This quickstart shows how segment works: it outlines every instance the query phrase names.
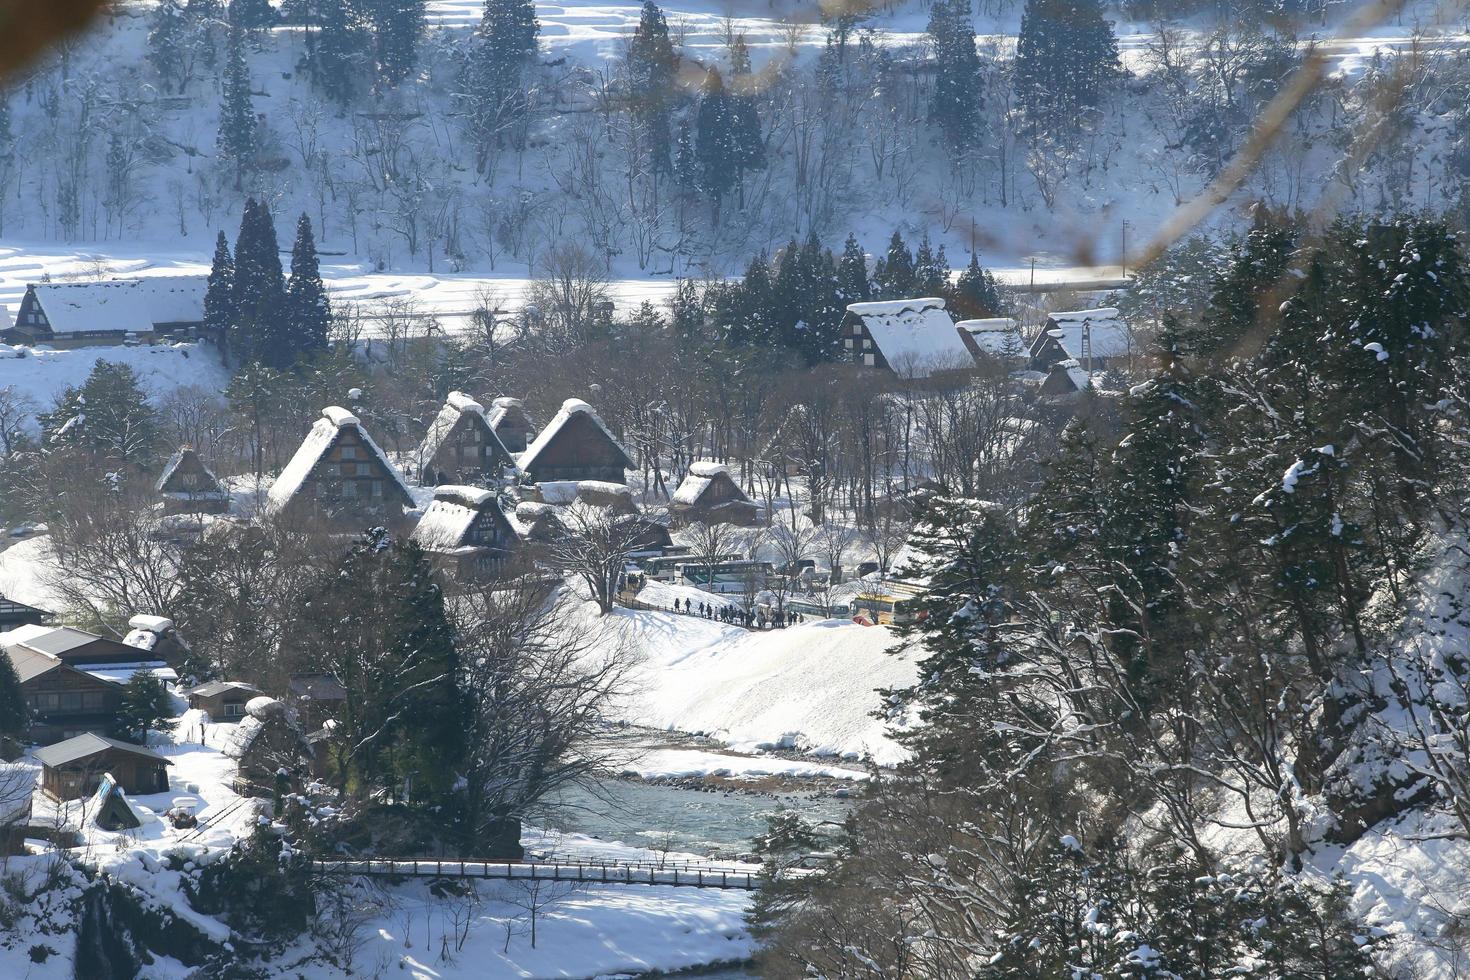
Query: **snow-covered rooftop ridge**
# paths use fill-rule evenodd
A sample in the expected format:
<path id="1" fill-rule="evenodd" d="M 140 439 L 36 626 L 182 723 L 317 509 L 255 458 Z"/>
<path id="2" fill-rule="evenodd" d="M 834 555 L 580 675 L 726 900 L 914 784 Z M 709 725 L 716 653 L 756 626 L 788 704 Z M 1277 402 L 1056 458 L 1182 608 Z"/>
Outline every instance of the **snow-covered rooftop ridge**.
<path id="1" fill-rule="evenodd" d="M 483 405 L 472 397 L 460 391 L 451 391 L 447 397 L 447 404 L 461 412 L 472 412 L 483 415 L 485 411 Z"/>
<path id="2" fill-rule="evenodd" d="M 729 472 L 728 467 L 724 464 L 711 461 L 698 461 L 690 464 L 688 472 L 692 475 L 700 477 L 713 478 Z"/>
<path id="3" fill-rule="evenodd" d="M 161 616 L 145 614 L 136 614 L 129 619 L 128 624 L 131 628 L 161 633 L 173 629 L 174 623 L 171 619 Z"/>
<path id="4" fill-rule="evenodd" d="M 361 425 L 359 419 L 351 412 L 339 406 L 328 406 L 322 410 L 322 417 L 338 428 Z"/>
<path id="5" fill-rule="evenodd" d="M 1003 332 L 1011 332 L 1019 329 L 1016 319 L 1005 317 L 983 318 L 963 320 L 956 323 L 956 328 L 972 333 Z"/>
<path id="6" fill-rule="evenodd" d="M 907 300 L 850 304 L 847 309 L 859 317 L 876 347 L 891 370 L 904 377 L 923 378 L 938 370 L 973 365 L 973 358 L 946 310 L 942 298 L 919 298 Z"/>
<path id="7" fill-rule="evenodd" d="M 494 491 L 472 486 L 458 485 L 442 485 L 435 488 L 433 500 L 452 502 L 474 507 L 480 507 L 495 499 L 496 495 Z"/>
<path id="8" fill-rule="evenodd" d="M 1049 319 L 1059 324 L 1072 322 L 1112 320 L 1119 320 L 1119 312 L 1117 308 L 1096 308 L 1092 309 L 1073 311 L 1059 311 L 1048 314 Z"/>
<path id="9" fill-rule="evenodd" d="M 522 470 L 529 470 L 538 456 L 549 446 L 565 425 L 578 415 L 584 415 L 592 420 L 613 444 L 622 448 L 607 426 L 589 403 L 577 398 L 569 398 L 564 401 L 559 411 L 541 431 L 520 457 L 519 465 Z M 624 449 L 623 454 L 632 463 Z"/>
<path id="10" fill-rule="evenodd" d="M 132 279 L 116 279 L 97 281 L 45 282 L 30 283 L 54 333 L 63 334 L 92 330 L 118 330 L 140 333 L 152 332 L 155 324 L 199 322 L 203 320 L 203 302 L 208 279 L 204 276 L 158 276 Z"/>
<path id="11" fill-rule="evenodd" d="M 578 492 L 589 492 L 632 497 L 632 487 L 607 481 L 595 480 L 584 480 L 577 483 Z"/>
<path id="12" fill-rule="evenodd" d="M 516 408 L 524 407 L 521 399 L 507 396 L 503 396 L 493 399 L 492 406 L 499 409 Z"/>
<path id="13" fill-rule="evenodd" d="M 860 302 L 847 305 L 847 310 L 861 317 L 876 316 L 893 316 L 908 312 L 920 312 L 931 309 L 944 309 L 946 304 L 942 297 L 921 297 L 897 300 Z"/>

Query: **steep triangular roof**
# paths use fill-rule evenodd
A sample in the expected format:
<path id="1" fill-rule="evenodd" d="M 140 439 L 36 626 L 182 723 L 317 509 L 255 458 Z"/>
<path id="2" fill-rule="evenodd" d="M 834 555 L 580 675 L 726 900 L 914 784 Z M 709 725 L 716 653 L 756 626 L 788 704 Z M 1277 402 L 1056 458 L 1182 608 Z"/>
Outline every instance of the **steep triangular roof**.
<path id="1" fill-rule="evenodd" d="M 1098 308 L 1089 310 L 1054 312 L 1048 315 L 1047 323 L 1032 341 L 1030 354 L 1033 358 L 1039 356 L 1049 340 L 1055 341 L 1067 358 L 1078 359 L 1082 358 L 1083 336 L 1087 335 L 1093 357 L 1109 358 L 1127 356 L 1133 347 L 1131 332 L 1116 308 Z"/>
<path id="2" fill-rule="evenodd" d="M 465 539 L 478 518 L 486 515 L 508 535 L 513 535 L 515 531 L 501 509 L 496 494 L 492 491 L 474 487 L 446 485 L 436 488 L 434 498 L 411 535 L 412 540 L 427 551 L 444 552 L 465 546 Z"/>
<path id="3" fill-rule="evenodd" d="M 937 297 L 922 297 L 911 299 L 854 303 L 847 306 L 848 312 L 860 319 L 891 371 L 905 377 L 924 378 L 936 371 L 971 365 L 973 360 L 947 312 L 944 299 Z"/>
<path id="4" fill-rule="evenodd" d="M 217 478 L 191 446 L 181 446 L 168 460 L 156 484 L 156 492 L 196 496 L 212 495 L 219 496 L 224 492 Z M 198 486 L 185 486 L 190 476 L 197 477 Z"/>
<path id="5" fill-rule="evenodd" d="M 487 419 L 491 427 L 507 447 L 512 442 L 503 435 L 513 430 L 525 433 L 533 433 L 535 427 L 521 400 L 511 397 L 499 397 L 493 400 Z M 524 443 L 517 443 L 524 451 Z"/>
<path id="6" fill-rule="evenodd" d="M 733 479 L 725 465 L 717 463 L 700 461 L 690 464 L 688 473 L 679 486 L 671 499 L 671 503 L 689 506 L 696 505 L 716 486 L 734 492 L 725 499 L 731 499 L 749 502 L 749 498 Z"/>
<path id="7" fill-rule="evenodd" d="M 635 468 L 635 463 L 594 410 L 591 405 L 580 399 L 572 398 L 565 401 L 559 411 L 520 457 L 519 462 L 521 468 L 528 471 L 535 465 L 537 458 L 551 447 L 569 425 L 578 420 L 587 420 L 595 426 L 622 458 L 624 469 Z"/>
<path id="8" fill-rule="evenodd" d="M 344 431 L 351 429 L 374 456 L 406 505 L 412 505 L 412 497 L 402 476 L 362 426 L 357 417 L 341 407 L 333 406 L 323 409 L 322 417 L 315 422 L 301 445 L 272 485 L 267 498 L 266 513 L 276 513 L 287 506 L 323 459 L 337 443 Z"/>
<path id="9" fill-rule="evenodd" d="M 416 453 L 417 465 L 422 468 L 429 465 L 458 426 L 469 425 L 479 426 L 486 435 L 497 456 L 503 457 L 507 464 L 514 465 L 514 459 L 501 441 L 483 405 L 464 392 L 452 391 L 448 396 L 445 404 L 430 425 Z"/>

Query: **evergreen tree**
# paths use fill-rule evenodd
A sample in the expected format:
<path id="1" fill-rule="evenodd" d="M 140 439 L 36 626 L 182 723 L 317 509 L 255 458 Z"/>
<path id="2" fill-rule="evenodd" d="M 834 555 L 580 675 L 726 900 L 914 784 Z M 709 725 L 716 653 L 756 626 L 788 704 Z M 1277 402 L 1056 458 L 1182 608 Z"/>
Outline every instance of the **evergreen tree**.
<path id="1" fill-rule="evenodd" d="M 186 54 L 188 27 L 183 9 L 177 0 L 162 0 L 153 12 L 147 41 L 148 47 L 147 59 L 168 92 L 181 91 L 183 86 L 183 69 L 187 62 Z"/>
<path id="2" fill-rule="evenodd" d="M 523 117 L 530 106 L 525 76 L 537 49 L 539 26 L 531 0 L 485 0 L 484 10 L 472 54 L 467 81 L 469 88 L 468 110 L 472 134 L 479 148 L 478 171 L 483 173 L 489 162 L 491 147 L 502 142 L 506 131 Z"/>
<path id="3" fill-rule="evenodd" d="M 1106 88 L 1119 72 L 1117 43 L 1099 0 L 1027 0 L 1022 16 L 1015 57 L 1015 83 L 1018 99 L 1028 118 L 1045 131 L 1060 131 L 1074 127 L 1079 119 L 1098 105 Z"/>
<path id="4" fill-rule="evenodd" d="M 245 361 L 259 360 L 276 369 L 284 369 L 294 362 L 296 352 L 292 344 L 295 338 L 284 333 L 281 322 L 285 299 L 284 282 L 273 221 L 266 207 L 252 199 L 246 201 L 235 249 L 234 302 L 235 316 L 234 333 L 229 344 L 232 356 Z"/>
<path id="5" fill-rule="evenodd" d="M 1208 333 L 1201 330 L 1186 339 L 1191 352 L 1209 358 L 1231 354 L 1253 330 L 1268 332 L 1289 285 L 1284 279 L 1297 239 L 1294 227 L 1287 217 L 1263 206 L 1256 209 L 1251 229 L 1243 239 L 1232 243 L 1224 269 L 1212 276 L 1207 319 Z"/>
<path id="6" fill-rule="evenodd" d="M 222 345 L 227 344 L 234 328 L 236 318 L 234 272 L 234 265 L 225 233 L 221 230 L 218 234 L 204 299 L 204 321 L 207 329 Z"/>
<path id="7" fill-rule="evenodd" d="M 955 315 L 964 319 L 996 317 L 1007 313 L 1007 305 L 1002 297 L 999 285 L 990 271 L 981 267 L 976 253 L 972 250 L 969 263 L 958 279 L 953 290 L 950 306 Z"/>
<path id="8" fill-rule="evenodd" d="M 737 185 L 740 190 L 740 205 L 743 209 L 743 177 L 748 172 L 762 170 L 766 165 L 765 145 L 758 113 L 749 52 L 743 35 L 737 35 L 732 50 L 732 79 L 735 92 L 730 98 L 730 109 L 732 116 L 732 146 Z"/>
<path id="9" fill-rule="evenodd" d="M 914 261 L 914 291 L 917 295 L 943 297 L 950 292 L 950 270 L 942 245 L 937 254 L 933 250 L 928 234 L 925 231 Z"/>
<path id="10" fill-rule="evenodd" d="M 912 298 L 916 287 L 915 278 L 915 259 L 897 229 L 892 235 L 886 255 L 880 262 L 874 276 L 881 298 L 886 299 Z"/>
<path id="11" fill-rule="evenodd" d="M 935 0 L 930 9 L 928 36 L 935 58 L 935 77 L 929 111 L 930 120 L 939 126 L 945 146 L 953 160 L 976 149 L 981 126 L 983 102 L 983 85 L 976 47 L 969 0 Z"/>
<path id="12" fill-rule="evenodd" d="M 271 26 L 276 21 L 276 14 L 268 0 L 230 0 L 228 8 L 228 17 L 231 24 L 242 29 L 253 31 Z"/>
<path id="13" fill-rule="evenodd" d="M 358 94 L 371 40 L 356 0 L 329 0 L 323 7 L 321 23 L 311 47 L 309 61 L 312 79 L 327 97 L 342 106 L 350 104 Z"/>
<path id="14" fill-rule="evenodd" d="M 114 722 L 114 732 L 118 738 L 143 744 L 149 731 L 171 731 L 175 725 L 172 699 L 162 681 L 150 671 L 140 670 L 132 674 L 123 687 Z"/>
<path id="15" fill-rule="evenodd" d="M 867 273 L 866 257 L 855 235 L 849 234 L 838 267 L 838 296 L 843 305 L 870 300 L 872 293 L 872 286 Z"/>
<path id="16" fill-rule="evenodd" d="M 297 356 L 312 356 L 327 348 L 331 316 L 330 301 L 320 275 L 318 259 L 309 218 L 304 212 L 299 219 L 292 252 L 290 276 L 286 288 L 286 316 L 293 339 L 292 346 Z"/>
<path id="17" fill-rule="evenodd" d="M 11 758 L 25 742 L 30 722 L 30 707 L 23 693 L 19 677 L 9 655 L 0 657 L 0 758 Z"/>
<path id="18" fill-rule="evenodd" d="M 735 185 L 739 176 L 741 152 L 737 145 L 737 121 L 734 108 L 718 70 L 710 67 L 702 87 L 697 115 L 696 156 L 699 165 L 700 189 L 712 198 L 715 206 L 715 219 L 718 224 L 719 207 L 724 198 Z"/>
<path id="19" fill-rule="evenodd" d="M 675 82 L 679 61 L 672 45 L 664 13 L 652 0 L 644 0 L 638 25 L 630 41 L 625 66 L 631 111 L 639 129 L 638 142 L 650 152 L 655 172 L 667 172 L 673 165 L 669 149 L 672 138 L 670 114 L 675 92 Z"/>
<path id="20" fill-rule="evenodd" d="M 675 152 L 674 165 L 674 173 L 676 181 L 681 187 L 691 190 L 697 190 L 700 186 L 700 176 L 699 163 L 694 144 L 692 129 L 687 120 L 680 123 Z"/>
<path id="21" fill-rule="evenodd" d="M 670 300 L 670 323 L 675 334 L 685 345 L 691 345 L 699 339 L 704 327 L 704 306 L 698 285 L 693 279 L 682 278 L 677 281 L 675 293 Z"/>
<path id="22" fill-rule="evenodd" d="M 230 28 L 228 53 L 224 83 L 224 95 L 220 113 L 217 145 L 221 158 L 233 163 L 235 171 L 235 189 L 242 189 L 245 170 L 254 168 L 257 151 L 256 119 L 251 99 L 249 74 L 243 51 L 243 32 L 238 24 L 232 23 Z"/>
<path id="23" fill-rule="evenodd" d="M 417 64 L 418 47 L 425 29 L 425 0 L 370 0 L 366 9 L 367 17 L 372 26 L 375 45 L 377 76 L 384 84 L 391 86 L 399 84 L 412 73 Z"/>
<path id="24" fill-rule="evenodd" d="M 81 388 L 68 386 L 58 397 L 52 411 L 38 415 L 45 446 L 56 448 L 71 447 L 97 454 L 103 465 L 116 469 L 145 469 L 152 464 L 158 448 L 160 428 L 135 371 L 127 364 L 103 359 L 96 362 Z"/>

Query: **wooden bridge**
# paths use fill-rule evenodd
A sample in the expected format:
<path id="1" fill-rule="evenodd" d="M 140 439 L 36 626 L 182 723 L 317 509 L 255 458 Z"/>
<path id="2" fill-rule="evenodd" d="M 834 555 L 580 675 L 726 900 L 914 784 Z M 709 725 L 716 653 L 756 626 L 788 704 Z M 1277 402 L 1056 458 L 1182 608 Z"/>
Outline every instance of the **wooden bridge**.
<path id="1" fill-rule="evenodd" d="M 689 863 L 607 862 L 584 860 L 531 862 L 402 858 L 314 859 L 310 868 L 320 874 L 540 881 L 608 885 L 644 885 L 749 890 L 757 890 L 762 884 L 759 869 L 750 865 L 724 867 Z"/>

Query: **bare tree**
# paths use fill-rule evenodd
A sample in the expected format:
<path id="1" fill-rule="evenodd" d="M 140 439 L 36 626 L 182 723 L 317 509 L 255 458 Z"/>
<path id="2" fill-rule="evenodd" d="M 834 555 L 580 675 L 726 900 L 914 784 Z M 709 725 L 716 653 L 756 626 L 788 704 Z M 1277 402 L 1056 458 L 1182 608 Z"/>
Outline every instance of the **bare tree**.
<path id="1" fill-rule="evenodd" d="M 691 555 L 702 563 L 706 569 L 707 580 L 712 581 L 714 565 L 728 556 L 739 543 L 733 526 L 725 523 L 701 523 L 690 524 L 685 532 L 690 544 Z"/>
<path id="2" fill-rule="evenodd" d="M 33 398 L 25 392 L 13 386 L 8 385 L 0 388 L 0 454 L 9 455 L 14 451 L 24 436 L 26 426 L 34 417 L 39 407 Z"/>
<path id="3" fill-rule="evenodd" d="M 610 508 L 591 505 L 579 501 L 559 514 L 564 531 L 548 544 L 548 558 L 554 566 L 581 579 L 604 616 L 612 610 L 620 582 L 640 534 L 638 527 L 632 522 L 625 521 Z"/>
<path id="4" fill-rule="evenodd" d="M 538 309 L 545 329 L 554 334 L 569 337 L 587 337 L 609 300 L 608 283 L 603 263 L 579 243 L 569 242 L 552 247 L 538 264 L 540 275 L 531 283 L 526 301 Z"/>

